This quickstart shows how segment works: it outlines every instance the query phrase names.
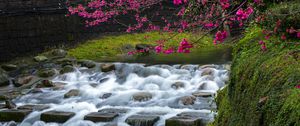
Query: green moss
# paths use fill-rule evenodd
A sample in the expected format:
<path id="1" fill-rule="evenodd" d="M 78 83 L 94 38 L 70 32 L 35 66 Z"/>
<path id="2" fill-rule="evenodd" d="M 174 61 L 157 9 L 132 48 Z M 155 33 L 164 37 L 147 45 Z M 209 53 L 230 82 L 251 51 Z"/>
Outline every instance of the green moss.
<path id="1" fill-rule="evenodd" d="M 70 56 L 75 57 L 79 59 L 101 60 L 103 58 L 107 59 L 111 58 L 115 58 L 118 55 L 122 54 L 127 53 L 125 49 L 124 51 L 121 46 L 128 45 L 128 44 L 134 47 L 137 44 L 143 43 L 146 44 L 151 44 L 155 45 L 157 40 L 165 39 L 169 39 L 172 35 L 173 37 L 167 42 L 166 43 L 167 46 L 178 46 L 179 42 L 184 38 L 186 38 L 190 41 L 196 43 L 202 43 L 200 44 L 196 44 L 196 49 L 204 46 L 207 47 L 209 46 L 212 47 L 213 43 L 212 44 L 213 38 L 210 36 L 205 36 L 199 41 L 197 41 L 198 37 L 202 36 L 201 35 L 197 35 L 190 33 L 173 34 L 169 33 L 149 32 L 147 33 L 123 34 L 121 35 L 110 35 L 97 39 L 90 40 L 68 51 Z"/>
<path id="2" fill-rule="evenodd" d="M 254 26 L 247 29 L 244 37 L 235 45 L 233 54 L 234 56 L 232 67 L 231 78 L 228 87 L 220 92 L 217 99 L 218 109 L 218 115 L 214 124 L 222 126 L 229 125 L 235 125 L 239 126 L 250 125 L 290 125 L 299 124 L 300 117 L 299 114 L 299 103 L 300 105 L 299 89 L 294 88 L 300 81 L 300 63 L 299 59 L 300 55 L 299 48 L 294 44 L 287 44 L 287 42 L 280 41 L 279 37 L 273 37 L 268 41 L 266 41 L 268 50 L 266 51 L 261 51 L 258 41 L 263 39 L 263 35 L 260 28 Z M 267 102 L 260 106 L 259 100 L 264 97 L 267 97 Z"/>

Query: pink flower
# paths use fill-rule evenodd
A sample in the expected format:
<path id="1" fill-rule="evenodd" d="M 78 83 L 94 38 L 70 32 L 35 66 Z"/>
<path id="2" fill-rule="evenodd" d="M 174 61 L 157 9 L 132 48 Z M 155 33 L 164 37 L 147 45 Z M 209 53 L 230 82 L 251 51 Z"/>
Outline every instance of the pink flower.
<path id="1" fill-rule="evenodd" d="M 286 36 L 283 34 L 281 37 L 282 40 L 286 40 Z"/>
<path id="2" fill-rule="evenodd" d="M 162 46 L 160 45 L 155 47 L 155 52 L 157 53 L 161 53 L 162 51 Z"/>
<path id="3" fill-rule="evenodd" d="M 170 54 L 174 52 L 174 49 L 173 48 L 169 48 L 169 49 L 163 51 L 164 54 Z"/>
<path id="4" fill-rule="evenodd" d="M 185 39 L 183 39 L 178 48 L 177 52 L 180 53 L 189 53 L 190 52 L 190 48 L 191 48 L 194 46 Z"/>
<path id="5" fill-rule="evenodd" d="M 300 38 L 300 32 L 297 32 L 297 38 Z"/>
<path id="6" fill-rule="evenodd" d="M 295 88 L 300 89 L 300 84 L 298 85 L 296 85 Z"/>

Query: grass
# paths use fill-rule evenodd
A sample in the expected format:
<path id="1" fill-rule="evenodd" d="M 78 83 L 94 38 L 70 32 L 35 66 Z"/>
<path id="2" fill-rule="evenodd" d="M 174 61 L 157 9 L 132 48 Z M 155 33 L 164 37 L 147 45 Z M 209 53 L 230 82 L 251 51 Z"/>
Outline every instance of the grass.
<path id="1" fill-rule="evenodd" d="M 122 49 L 123 46 L 130 45 L 133 47 L 137 44 L 150 44 L 155 45 L 157 40 L 166 39 L 170 40 L 165 44 L 168 46 L 178 46 L 179 42 L 184 38 L 186 38 L 191 42 L 195 42 L 202 35 L 189 33 L 183 33 L 175 35 L 171 33 L 147 32 L 148 33 L 146 33 L 122 34 L 123 35 L 110 35 L 97 39 L 89 40 L 80 45 L 75 48 L 68 50 L 70 56 L 80 59 L 84 59 L 97 60 L 105 58 L 106 59 L 113 58 L 119 55 L 127 53 L 127 51 Z M 197 49 L 203 47 L 203 46 L 208 47 L 213 47 L 212 41 L 213 41 L 212 37 L 210 36 L 205 36 L 199 41 L 195 43 L 197 43 L 194 49 Z M 170 39 L 171 36 L 174 36 Z"/>

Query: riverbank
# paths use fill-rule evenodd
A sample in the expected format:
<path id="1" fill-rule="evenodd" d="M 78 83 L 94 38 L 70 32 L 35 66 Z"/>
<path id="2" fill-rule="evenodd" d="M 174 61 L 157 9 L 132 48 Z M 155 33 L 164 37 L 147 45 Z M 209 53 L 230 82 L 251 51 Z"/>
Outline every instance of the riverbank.
<path id="1" fill-rule="evenodd" d="M 295 87 L 300 84 L 300 54 L 299 45 L 283 41 L 278 37 L 272 37 L 271 41 L 275 41 L 279 43 L 275 43 L 267 42 L 267 51 L 262 51 L 258 42 L 260 40 L 264 37 L 260 28 L 254 26 L 247 29 L 244 37 L 239 42 L 234 45 L 233 58 L 234 56 L 231 70 L 230 81 L 227 87 L 219 92 L 216 99 L 218 108 L 218 115 L 213 125 L 218 126 L 236 126 L 251 125 L 255 126 L 264 125 L 274 125 L 278 126 L 280 125 L 293 126 L 300 125 L 300 89 Z"/>

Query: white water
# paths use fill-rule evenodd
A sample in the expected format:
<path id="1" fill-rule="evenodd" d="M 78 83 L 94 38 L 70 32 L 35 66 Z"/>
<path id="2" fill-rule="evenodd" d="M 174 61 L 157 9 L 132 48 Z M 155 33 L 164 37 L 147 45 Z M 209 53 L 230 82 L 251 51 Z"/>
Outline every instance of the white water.
<path id="1" fill-rule="evenodd" d="M 228 78 L 228 72 L 223 65 L 214 65 L 212 77 L 206 76 L 201 76 L 202 70 L 198 65 L 186 65 L 182 67 L 179 65 L 168 66 L 170 65 L 158 65 L 145 67 L 143 64 L 133 64 L 115 63 L 116 69 L 114 72 L 104 73 L 97 69 L 92 71 L 85 68 L 78 68 L 76 72 L 60 75 L 53 79 L 54 82 L 61 82 L 66 84 L 62 90 L 43 89 L 44 93 L 32 94 L 28 94 L 15 100 L 18 106 L 28 104 L 47 104 L 51 106 L 51 108 L 40 112 L 33 112 L 21 123 L 18 125 L 25 126 L 80 126 L 101 126 L 106 124 L 104 123 L 95 123 L 83 120 L 84 116 L 92 112 L 96 112 L 101 109 L 108 108 L 121 108 L 130 109 L 127 113 L 118 117 L 114 122 L 118 123 L 118 126 L 128 126 L 125 122 L 126 118 L 139 112 L 163 112 L 168 114 L 162 115 L 156 125 L 157 126 L 164 126 L 165 120 L 174 116 L 182 112 L 190 112 L 188 111 L 209 113 L 208 118 L 212 120 L 215 114 L 209 109 L 216 108 L 212 98 L 197 98 L 197 99 L 194 105 L 184 105 L 180 102 L 179 97 L 188 96 L 197 91 L 199 86 L 205 82 L 208 84 L 202 87 L 204 87 L 203 91 L 216 93 L 216 91 L 223 87 Z M 39 120 L 41 113 L 52 110 L 75 112 L 75 116 L 63 124 L 51 123 L 46 123 Z M 138 92 L 150 92 L 153 98 L 147 101 L 140 102 L 132 100 L 132 95 Z M 80 90 L 80 96 L 64 99 L 64 94 L 72 89 L 76 89 Z M 176 89 L 171 88 L 172 84 L 179 81 L 185 84 L 184 88 Z M 112 93 L 112 96 L 106 99 L 98 98 L 107 93 Z M 105 78 L 109 79 L 101 84 L 99 81 Z M 95 87 L 91 86 L 92 83 L 99 85 Z M 9 126 L 7 122 L 0 125 Z"/>

